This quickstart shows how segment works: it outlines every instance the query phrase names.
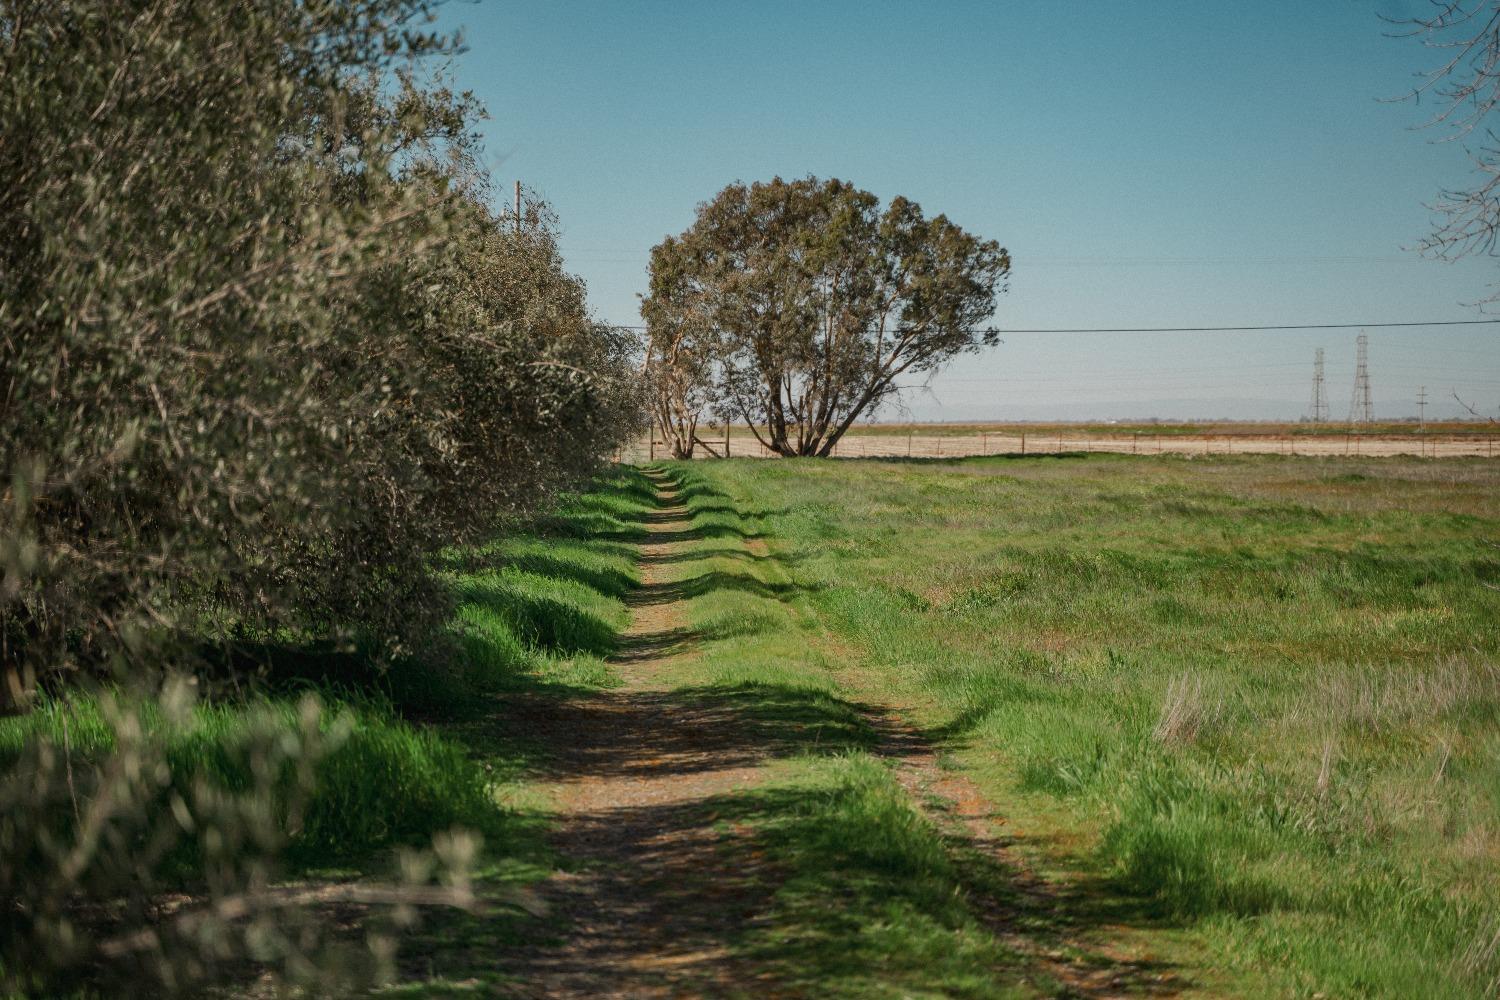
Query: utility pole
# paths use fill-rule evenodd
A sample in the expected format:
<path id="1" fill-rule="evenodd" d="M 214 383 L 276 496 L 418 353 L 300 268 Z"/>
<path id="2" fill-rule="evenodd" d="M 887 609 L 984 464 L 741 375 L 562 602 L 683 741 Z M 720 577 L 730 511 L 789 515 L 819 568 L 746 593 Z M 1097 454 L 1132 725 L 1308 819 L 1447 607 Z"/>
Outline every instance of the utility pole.
<path id="1" fill-rule="evenodd" d="M 1324 366 L 1325 353 L 1324 348 L 1320 347 L 1315 350 L 1315 356 L 1310 417 L 1315 424 L 1326 422 L 1328 418 L 1328 401 L 1326 396 Z"/>
<path id="2" fill-rule="evenodd" d="M 1351 402 L 1349 424 L 1360 423 L 1369 426 L 1373 421 L 1373 410 L 1371 388 L 1368 367 L 1368 335 L 1362 331 L 1357 338 L 1357 353 L 1356 372 Z"/>
<path id="3" fill-rule="evenodd" d="M 521 210 L 522 188 L 521 182 L 519 179 L 515 181 L 514 194 L 515 228 L 516 234 L 519 235 L 521 231 Z"/>

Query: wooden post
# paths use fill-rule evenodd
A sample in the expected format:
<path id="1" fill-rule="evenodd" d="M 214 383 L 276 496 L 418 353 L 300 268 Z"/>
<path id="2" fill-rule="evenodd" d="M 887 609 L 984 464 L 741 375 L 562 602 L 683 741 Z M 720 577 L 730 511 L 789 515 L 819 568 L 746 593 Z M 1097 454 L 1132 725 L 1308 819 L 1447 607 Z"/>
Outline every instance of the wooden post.
<path id="1" fill-rule="evenodd" d="M 726 419 L 724 446 L 724 457 L 726 458 L 730 457 L 730 430 L 731 426 L 730 421 Z"/>
<path id="2" fill-rule="evenodd" d="M 981 435 L 982 439 L 981 454 L 988 455 L 987 438 L 987 433 L 983 432 Z"/>
<path id="3" fill-rule="evenodd" d="M 650 434 L 649 455 L 649 460 L 654 462 L 654 449 L 655 443 L 654 434 L 654 428 Z"/>
<path id="4" fill-rule="evenodd" d="M 1023 429 L 1021 436 L 1021 454 L 1023 457 L 1026 453 L 1026 435 Z"/>

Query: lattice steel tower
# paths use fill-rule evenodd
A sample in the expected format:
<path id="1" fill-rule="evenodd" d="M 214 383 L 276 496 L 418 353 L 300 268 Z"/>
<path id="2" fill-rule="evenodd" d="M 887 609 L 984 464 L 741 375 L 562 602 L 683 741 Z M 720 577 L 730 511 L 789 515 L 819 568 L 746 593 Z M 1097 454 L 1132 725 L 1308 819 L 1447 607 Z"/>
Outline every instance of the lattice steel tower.
<path id="1" fill-rule="evenodd" d="M 1369 424 L 1373 422 L 1373 408 L 1367 356 L 1368 338 L 1367 333 L 1361 332 L 1357 338 L 1357 356 L 1356 371 L 1350 410 L 1349 424 Z"/>
<path id="2" fill-rule="evenodd" d="M 1329 416 L 1329 406 L 1326 394 L 1324 367 L 1324 348 L 1318 347 L 1315 353 L 1310 419 L 1315 423 L 1322 423 L 1327 421 Z"/>

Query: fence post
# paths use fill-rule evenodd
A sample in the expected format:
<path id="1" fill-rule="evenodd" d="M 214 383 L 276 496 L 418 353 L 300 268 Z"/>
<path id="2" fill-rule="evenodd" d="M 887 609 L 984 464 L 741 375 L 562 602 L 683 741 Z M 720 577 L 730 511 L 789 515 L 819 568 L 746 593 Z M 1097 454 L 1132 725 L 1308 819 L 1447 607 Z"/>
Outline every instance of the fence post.
<path id="1" fill-rule="evenodd" d="M 1021 455 L 1025 456 L 1026 452 L 1026 435 L 1024 431 L 1022 431 L 1021 436 Z"/>
<path id="2" fill-rule="evenodd" d="M 650 435 L 649 454 L 649 460 L 654 462 L 654 450 L 655 446 L 654 429 Z"/>

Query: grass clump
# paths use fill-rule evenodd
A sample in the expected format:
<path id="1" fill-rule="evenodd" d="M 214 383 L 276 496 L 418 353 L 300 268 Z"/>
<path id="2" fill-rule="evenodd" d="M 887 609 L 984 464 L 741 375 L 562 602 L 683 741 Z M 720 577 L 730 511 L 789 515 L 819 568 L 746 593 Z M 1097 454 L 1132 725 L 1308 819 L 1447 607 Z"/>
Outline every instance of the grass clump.
<path id="1" fill-rule="evenodd" d="M 387 848 L 428 843 L 433 835 L 456 826 L 494 835 L 501 831 L 500 812 L 491 795 L 486 771 L 457 744 L 434 730 L 399 720 L 388 705 L 371 700 L 336 703 L 320 720 L 321 730 L 331 741 L 315 765 L 311 791 L 299 805 L 295 828 L 289 831 L 288 858 L 303 868 L 358 863 Z M 299 724 L 300 704 L 287 698 L 257 697 L 238 703 L 197 705 L 184 719 L 169 720 L 159 705 L 148 701 L 141 706 L 142 738 L 160 743 L 175 786 L 184 791 L 200 780 L 231 791 L 251 787 L 259 762 L 251 752 L 251 735 L 269 728 L 276 733 L 292 734 Z M 104 702 L 118 695 L 81 693 L 47 698 L 26 716 L 0 719 L 0 768 L 11 770 L 29 742 L 46 741 L 72 756 L 79 767 L 87 767 L 117 751 L 117 735 Z"/>
<path id="2" fill-rule="evenodd" d="M 855 753 L 800 761 L 789 768 L 787 782 L 744 796 L 740 803 L 774 864 L 787 871 L 764 930 L 750 933 L 745 946 L 749 954 L 767 963 L 788 986 L 826 996 L 875 997 L 985 997 L 1028 995 L 1017 986 L 1023 963 L 984 925 L 971 906 L 972 872 L 966 882 L 950 855 L 939 830 L 922 814 L 886 767 L 865 754 Z"/>

